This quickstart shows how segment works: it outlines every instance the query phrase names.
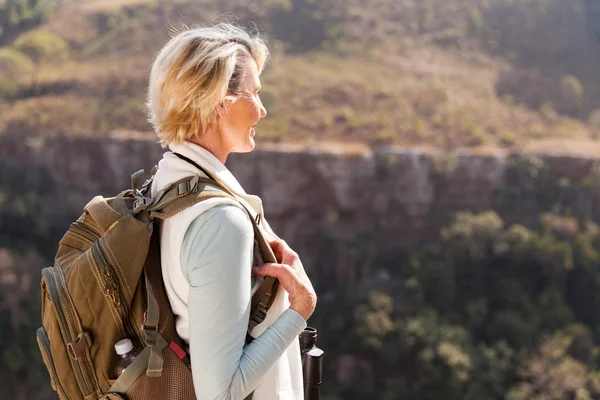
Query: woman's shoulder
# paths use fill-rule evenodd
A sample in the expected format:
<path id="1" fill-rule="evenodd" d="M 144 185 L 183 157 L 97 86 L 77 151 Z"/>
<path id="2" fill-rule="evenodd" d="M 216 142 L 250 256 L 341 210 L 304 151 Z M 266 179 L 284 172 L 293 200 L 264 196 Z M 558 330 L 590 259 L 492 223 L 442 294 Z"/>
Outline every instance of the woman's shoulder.
<path id="1" fill-rule="evenodd" d="M 244 241 L 253 238 L 253 227 L 249 216 L 246 211 L 239 207 L 232 204 L 218 204 L 203 212 L 194 219 L 188 227 L 183 240 L 183 252 L 185 253 L 187 249 L 198 249 L 203 248 L 215 250 L 230 243 Z"/>
<path id="2" fill-rule="evenodd" d="M 191 233 L 201 231 L 224 231 L 233 233 L 237 231 L 243 233 L 249 230 L 252 231 L 252 224 L 249 215 L 242 207 L 228 203 L 223 203 L 214 206 L 197 216 L 189 226 L 185 236 Z"/>
<path id="3" fill-rule="evenodd" d="M 189 276 L 192 270 L 201 266 L 205 266 L 216 261 L 217 265 L 228 264 L 236 264 L 235 260 L 246 260 L 248 255 L 252 253 L 254 238 L 253 226 L 246 211 L 234 205 L 228 204 L 219 204 L 204 212 L 191 223 L 186 231 L 181 250 L 181 260 L 184 273 Z"/>

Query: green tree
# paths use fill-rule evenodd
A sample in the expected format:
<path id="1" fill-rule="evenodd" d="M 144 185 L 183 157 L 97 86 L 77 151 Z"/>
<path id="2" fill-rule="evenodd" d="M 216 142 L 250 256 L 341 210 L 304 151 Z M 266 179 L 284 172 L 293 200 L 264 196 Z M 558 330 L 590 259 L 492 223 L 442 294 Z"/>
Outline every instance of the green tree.
<path id="1" fill-rule="evenodd" d="M 32 79 L 32 85 L 36 84 L 40 67 L 44 64 L 50 62 L 64 60 L 69 56 L 70 50 L 68 43 L 59 36 L 52 33 L 41 30 L 36 30 L 24 34 L 15 40 L 13 47 L 27 56 L 33 61 L 36 67 Z"/>
<path id="2" fill-rule="evenodd" d="M 5 97 L 9 97 L 15 94 L 18 90 L 21 84 L 22 79 L 24 75 L 29 74 L 33 71 L 33 63 L 27 56 L 15 49 L 11 48 L 0 48 L 0 91 Z"/>
<path id="3" fill-rule="evenodd" d="M 538 346 L 523 359 L 518 368 L 518 373 L 520 381 L 507 393 L 506 400 L 561 400 L 565 399 L 586 400 L 597 399 L 600 395 L 600 388 L 598 384 L 598 373 L 589 370 L 585 364 L 569 356 L 568 350 L 573 341 L 573 337 L 563 332 L 559 332 L 541 341 Z"/>

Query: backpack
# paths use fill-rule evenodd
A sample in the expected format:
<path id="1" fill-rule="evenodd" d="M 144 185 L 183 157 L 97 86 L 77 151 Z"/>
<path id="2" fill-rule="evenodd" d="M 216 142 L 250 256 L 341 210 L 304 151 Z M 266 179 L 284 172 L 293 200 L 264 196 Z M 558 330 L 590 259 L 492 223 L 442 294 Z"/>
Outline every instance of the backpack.
<path id="1" fill-rule="evenodd" d="M 163 284 L 160 262 L 160 247 L 157 221 L 165 219 L 201 201 L 216 197 L 236 198 L 231 192 L 213 179 L 199 175 L 188 177 L 170 184 L 151 198 L 147 197 L 157 167 L 150 178 L 140 185 L 144 170 L 132 175 L 132 188 L 112 198 L 94 197 L 84 208 L 83 214 L 73 223 L 60 241 L 54 264 L 42 270 L 42 325 L 37 332 L 37 339 L 44 363 L 49 372 L 52 386 L 62 400 L 121 399 L 138 400 L 155 399 L 196 400 L 188 356 L 175 328 L 175 322 Z M 263 321 L 278 289 L 278 280 L 266 276 L 252 300 L 248 332 Z M 251 217 L 255 236 L 254 265 L 277 261 L 272 250 L 261 231 L 260 220 Z M 119 358 L 113 345 L 125 337 L 133 342 L 135 359 L 116 380 L 112 372 Z M 246 344 L 252 339 L 248 333 Z"/>

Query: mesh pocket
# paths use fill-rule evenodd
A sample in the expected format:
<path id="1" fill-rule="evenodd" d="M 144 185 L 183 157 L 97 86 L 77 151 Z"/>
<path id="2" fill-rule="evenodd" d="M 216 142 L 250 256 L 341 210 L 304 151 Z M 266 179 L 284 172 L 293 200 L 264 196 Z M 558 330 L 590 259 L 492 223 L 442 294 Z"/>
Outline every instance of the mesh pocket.
<path id="1" fill-rule="evenodd" d="M 145 372 L 138 377 L 127 391 L 125 395 L 128 400 L 141 400 L 158 399 L 181 400 L 196 400 L 193 384 L 191 370 L 185 363 L 181 361 L 173 351 L 168 346 L 163 349 L 164 362 L 163 367 L 162 376 L 158 378 L 151 378 L 146 376 Z"/>
<path id="2" fill-rule="evenodd" d="M 153 400 L 157 399 L 180 400 L 196 400 L 191 369 L 175 353 L 170 347 L 166 346 L 162 351 L 164 363 L 161 377 L 147 377 L 145 371 L 145 366 L 138 377 L 122 395 L 128 400 Z M 175 321 L 165 289 L 161 273 L 159 248 L 160 249 L 158 234 L 153 234 L 144 269 L 150 283 L 150 287 L 146 287 L 146 290 L 151 290 L 158 303 L 160 319 L 158 325 L 158 332 L 168 343 L 172 341 L 179 344 L 181 343 L 175 329 Z M 140 359 L 135 359 L 134 363 L 138 361 L 145 362 Z"/>

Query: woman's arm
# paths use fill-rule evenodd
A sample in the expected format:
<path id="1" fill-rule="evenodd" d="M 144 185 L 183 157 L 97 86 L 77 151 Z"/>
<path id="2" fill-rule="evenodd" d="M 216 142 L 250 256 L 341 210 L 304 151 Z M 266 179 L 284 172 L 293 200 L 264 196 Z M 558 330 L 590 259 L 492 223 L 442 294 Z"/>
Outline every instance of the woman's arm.
<path id="1" fill-rule="evenodd" d="M 306 326 L 306 321 L 296 311 L 288 309 L 264 332 L 249 345 L 244 347 L 250 309 L 251 291 L 251 268 L 253 253 L 253 227 L 246 212 L 232 205 L 221 205 L 204 212 L 189 227 L 184 239 L 181 258 L 183 271 L 190 284 L 188 303 L 190 327 L 190 350 L 196 395 L 200 399 L 223 399 L 242 400 L 256 387 L 287 348 Z"/>

